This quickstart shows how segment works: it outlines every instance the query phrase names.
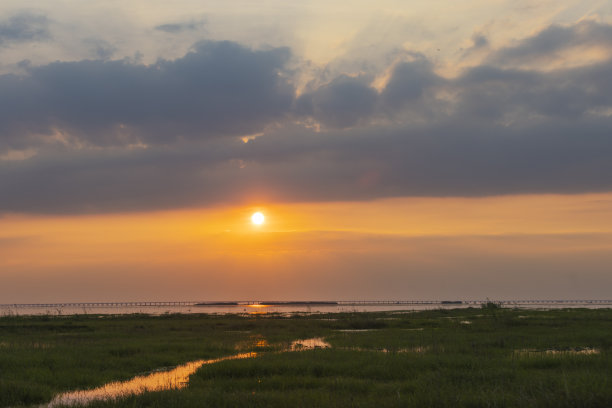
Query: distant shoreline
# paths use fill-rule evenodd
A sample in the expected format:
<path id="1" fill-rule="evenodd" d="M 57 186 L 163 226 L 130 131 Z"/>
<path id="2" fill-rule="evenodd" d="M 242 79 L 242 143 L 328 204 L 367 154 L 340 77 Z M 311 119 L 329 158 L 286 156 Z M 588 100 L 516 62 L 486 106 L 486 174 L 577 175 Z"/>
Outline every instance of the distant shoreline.
<path id="1" fill-rule="evenodd" d="M 24 315 L 81 315 L 94 314 L 109 315 L 146 314 L 150 315 L 177 314 L 296 314 L 363 312 L 411 312 L 423 310 L 444 309 L 448 310 L 486 307 L 526 309 L 599 308 L 612 308 L 612 300 L 522 300 L 518 301 L 464 300 L 453 300 L 433 301 L 429 300 L 401 301 L 370 301 L 207 301 L 145 302 L 96 302 L 74 303 L 16 304 L 0 304 L 0 316 Z"/>
<path id="2" fill-rule="evenodd" d="M 479 305 L 493 303 L 502 306 L 527 305 L 612 305 L 612 299 L 529 299 L 507 300 L 493 300 L 487 299 L 485 300 L 338 300 L 334 301 L 322 300 L 260 301 L 255 300 L 245 301 L 127 301 L 93 302 L 67 302 L 45 303 L 12 303 L 0 304 L 0 307 L 111 307 L 131 306 L 138 307 L 181 306 L 301 306 L 326 305 L 330 306 L 391 305 L 405 306 L 418 305 Z"/>

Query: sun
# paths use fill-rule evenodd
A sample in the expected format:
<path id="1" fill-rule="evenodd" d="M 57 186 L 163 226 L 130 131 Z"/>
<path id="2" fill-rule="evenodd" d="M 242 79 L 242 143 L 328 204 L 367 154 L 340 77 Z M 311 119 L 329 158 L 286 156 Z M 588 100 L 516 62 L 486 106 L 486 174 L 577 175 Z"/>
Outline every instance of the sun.
<path id="1" fill-rule="evenodd" d="M 251 219 L 252 223 L 256 225 L 260 225 L 264 223 L 265 219 L 264 215 L 260 212 L 255 212 L 251 217 Z"/>

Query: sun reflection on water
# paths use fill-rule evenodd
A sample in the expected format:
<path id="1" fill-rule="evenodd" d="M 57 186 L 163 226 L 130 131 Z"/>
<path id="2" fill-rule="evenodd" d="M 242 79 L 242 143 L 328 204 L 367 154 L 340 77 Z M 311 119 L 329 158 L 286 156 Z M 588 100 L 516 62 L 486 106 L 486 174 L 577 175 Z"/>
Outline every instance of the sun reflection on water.
<path id="1" fill-rule="evenodd" d="M 166 371 L 155 372 L 145 375 L 138 376 L 126 381 L 118 381 L 109 383 L 94 389 L 72 391 L 57 395 L 47 406 L 49 408 L 74 405 L 85 405 L 98 400 L 111 400 L 132 395 L 141 394 L 145 392 L 184 388 L 188 384 L 190 375 L 194 374 L 201 366 L 228 360 L 244 359 L 257 357 L 260 353 L 254 352 L 245 352 L 234 355 L 215 359 L 193 361 Z M 316 338 L 294 340 L 289 347 L 279 352 L 310 350 L 320 348 L 328 348 L 332 346 L 322 338 Z M 260 336 L 251 336 L 250 340 L 241 346 L 251 348 L 263 348 L 271 346 L 266 339 Z"/>
<path id="2" fill-rule="evenodd" d="M 140 394 L 145 392 L 184 388 L 188 384 L 189 378 L 197 369 L 206 364 L 213 364 L 221 361 L 238 359 L 253 358 L 258 354 L 254 352 L 249 352 L 221 358 L 206 360 L 199 360 L 187 363 L 168 371 L 157 372 L 146 375 L 135 377 L 127 381 L 119 382 L 111 382 L 95 389 L 74 391 L 61 394 L 55 397 L 47 406 L 51 408 L 64 405 L 83 405 L 96 400 L 105 400 L 114 399 L 131 395 Z"/>

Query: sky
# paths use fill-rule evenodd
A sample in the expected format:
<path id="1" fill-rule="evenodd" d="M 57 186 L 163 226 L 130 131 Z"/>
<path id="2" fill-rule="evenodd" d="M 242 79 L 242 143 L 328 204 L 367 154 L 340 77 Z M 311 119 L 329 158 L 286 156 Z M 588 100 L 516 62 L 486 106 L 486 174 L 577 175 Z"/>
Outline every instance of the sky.
<path id="1" fill-rule="evenodd" d="M 148 1 L 4 0 L 0 8 L 0 303 L 168 300 L 213 300 L 607 299 L 612 287 L 612 2 L 596 0 L 566 1 L 328 1 Z M 255 226 L 249 219 L 258 210 L 266 216 L 265 224 Z"/>

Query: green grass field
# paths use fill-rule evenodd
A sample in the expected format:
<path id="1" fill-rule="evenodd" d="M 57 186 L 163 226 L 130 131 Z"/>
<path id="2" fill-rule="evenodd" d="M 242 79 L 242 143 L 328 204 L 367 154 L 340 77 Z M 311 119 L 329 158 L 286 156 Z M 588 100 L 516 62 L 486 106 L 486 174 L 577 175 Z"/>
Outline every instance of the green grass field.
<path id="1" fill-rule="evenodd" d="M 612 310 L 571 309 L 548 311 L 513 310 L 493 308 L 438 310 L 407 313 L 350 313 L 285 316 L 272 314 L 251 316 L 225 315 L 102 316 L 96 315 L 21 317 L 9 316 L 0 318 L 0 407 L 47 404 L 59 392 L 96 387 L 111 381 L 129 379 L 133 376 L 199 359 L 210 359 L 251 351 L 259 353 L 255 358 L 225 361 L 203 366 L 191 377 L 188 385 L 181 389 L 145 393 L 115 400 L 94 402 L 88 406 L 206 407 L 347 407 L 612 407 Z M 323 337 L 331 348 L 287 352 L 292 340 Z"/>

